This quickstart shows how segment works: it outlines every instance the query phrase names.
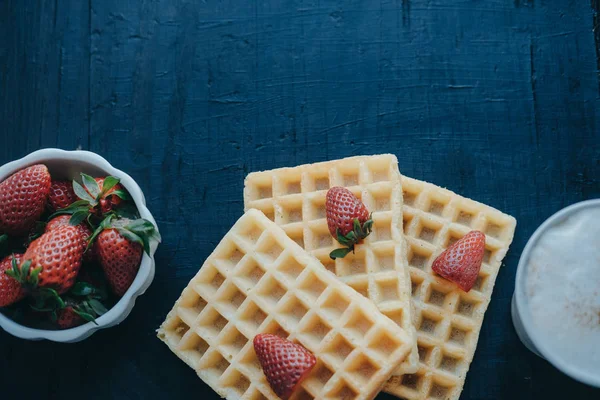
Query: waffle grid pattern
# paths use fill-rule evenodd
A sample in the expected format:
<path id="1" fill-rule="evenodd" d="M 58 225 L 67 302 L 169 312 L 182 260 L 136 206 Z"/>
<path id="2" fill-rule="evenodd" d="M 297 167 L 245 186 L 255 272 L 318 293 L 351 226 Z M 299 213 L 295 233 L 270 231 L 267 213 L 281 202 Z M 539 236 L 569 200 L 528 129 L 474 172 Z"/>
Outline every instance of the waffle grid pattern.
<path id="1" fill-rule="evenodd" d="M 404 204 L 403 208 L 404 232 L 408 247 L 408 258 L 412 287 L 412 292 L 419 358 L 419 368 L 416 373 L 392 378 L 384 390 L 401 398 L 413 400 L 430 399 L 457 400 L 460 396 L 466 375 L 475 351 L 485 311 L 490 301 L 496 277 L 504 257 L 512 241 L 516 224 L 515 219 L 488 206 L 465 198 L 441 187 L 402 176 Z M 472 230 L 480 230 L 486 234 L 486 248 L 480 273 L 475 285 L 467 294 L 454 284 L 432 273 L 431 264 L 443 250 Z"/>
<path id="2" fill-rule="evenodd" d="M 382 315 L 373 304 L 345 285 L 285 235 L 283 231 L 257 210 L 250 210 L 242 216 L 220 243 L 185 289 L 158 331 L 158 336 L 211 387 L 220 395 L 229 399 L 278 399 L 267 383 L 253 349 L 252 340 L 257 333 L 274 333 L 301 344 L 317 356 L 318 363 L 294 394 L 291 399 L 372 399 L 381 389 L 399 363 L 406 357 L 412 346 L 411 338 L 392 321 Z"/>
<path id="3" fill-rule="evenodd" d="M 374 302 L 383 313 L 416 338 L 412 317 L 410 294 L 410 280 L 406 260 L 406 244 L 403 237 L 402 216 L 402 189 L 397 159 L 393 154 L 353 157 L 345 159 L 252 173 L 247 176 L 244 189 L 245 209 L 257 208 L 284 229 L 287 235 L 320 261 L 328 269 L 333 272 L 345 283 Z M 349 254 L 344 259 L 330 260 L 329 253 L 340 246 L 329 233 L 326 219 L 325 204 L 327 190 L 334 186 L 342 186 L 347 188 L 363 201 L 372 214 L 374 222 L 373 232 L 356 249 L 355 254 Z M 418 366 L 418 354 L 415 341 L 410 355 L 394 374 L 415 372 Z"/>

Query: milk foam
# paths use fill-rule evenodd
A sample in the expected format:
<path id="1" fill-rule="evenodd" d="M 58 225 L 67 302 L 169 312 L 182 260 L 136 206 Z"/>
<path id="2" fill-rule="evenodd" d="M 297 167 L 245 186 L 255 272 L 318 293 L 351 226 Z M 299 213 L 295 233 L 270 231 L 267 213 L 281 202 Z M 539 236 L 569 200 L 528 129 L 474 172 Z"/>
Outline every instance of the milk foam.
<path id="1" fill-rule="evenodd" d="M 584 208 L 548 228 L 538 240 L 530 254 L 527 267 L 525 293 L 533 324 L 546 349 L 560 359 L 561 363 L 592 373 L 600 373 L 600 208 Z"/>

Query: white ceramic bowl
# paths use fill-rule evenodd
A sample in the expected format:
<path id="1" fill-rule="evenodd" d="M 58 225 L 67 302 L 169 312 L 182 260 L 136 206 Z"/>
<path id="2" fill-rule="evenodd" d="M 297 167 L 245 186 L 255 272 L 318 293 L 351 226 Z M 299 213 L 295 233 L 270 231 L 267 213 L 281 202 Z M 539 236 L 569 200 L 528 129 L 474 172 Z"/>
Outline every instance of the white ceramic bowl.
<path id="1" fill-rule="evenodd" d="M 110 163 L 100 156 L 94 153 L 86 151 L 67 151 L 49 148 L 36 151 L 18 160 L 11 162 L 0 167 L 0 182 L 19 170 L 31 165 L 42 163 L 48 167 L 53 178 L 64 179 L 72 179 L 79 176 L 80 171 L 93 176 L 100 176 L 111 175 L 120 178 L 122 184 L 129 192 L 138 210 L 141 217 L 150 221 L 157 227 L 155 220 L 147 208 L 145 198 L 138 184 L 126 173 L 113 167 Z M 152 282 L 155 272 L 154 254 L 159 243 L 151 241 L 150 255 L 144 253 L 139 271 L 134 281 L 123 297 L 105 314 L 96 319 L 98 326 L 90 322 L 80 326 L 66 330 L 43 330 L 30 328 L 17 323 L 0 313 L 0 326 L 7 332 L 20 338 L 32 340 L 40 340 L 45 339 L 58 342 L 77 342 L 85 339 L 98 330 L 114 326 L 120 323 L 129 315 L 135 304 L 136 299 L 145 292 Z"/>
<path id="2" fill-rule="evenodd" d="M 537 229 L 529 240 L 520 258 L 516 275 L 515 290 L 512 301 L 511 313 L 515 329 L 520 339 L 526 347 L 537 355 L 547 360 L 557 368 L 566 374 L 579 381 L 595 387 L 600 387 L 600 374 L 565 365 L 541 339 L 544 333 L 534 327 L 526 298 L 525 283 L 529 257 L 539 238 L 551 227 L 562 222 L 565 218 L 582 209 L 600 207 L 600 199 L 594 199 L 574 204 L 561 210 L 550 217 Z"/>

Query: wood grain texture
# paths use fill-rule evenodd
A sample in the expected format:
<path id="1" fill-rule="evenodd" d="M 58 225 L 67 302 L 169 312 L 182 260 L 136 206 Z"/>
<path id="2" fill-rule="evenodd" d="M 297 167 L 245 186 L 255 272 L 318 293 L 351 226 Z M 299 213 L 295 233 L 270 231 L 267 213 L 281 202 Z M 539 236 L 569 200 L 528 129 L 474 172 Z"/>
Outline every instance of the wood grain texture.
<path id="1" fill-rule="evenodd" d="M 97 152 L 138 180 L 159 225 L 164 241 L 157 254 L 157 280 L 124 323 L 76 345 L 25 342 L 0 332 L 0 385 L 8 399 L 76 399 L 83 394 L 92 399 L 157 399 L 195 397 L 218 398 L 155 338 L 154 332 L 183 288 L 234 221 L 241 215 L 243 179 L 247 172 L 355 155 L 394 152 L 404 174 L 436 183 L 514 215 L 519 221 L 515 241 L 500 273 L 462 399 L 598 399 L 600 392 L 571 380 L 529 352 L 518 341 L 509 318 L 517 261 L 528 237 L 545 218 L 570 203 L 600 196 L 600 111 L 598 2 L 559 0 L 456 0 L 336 1 L 328 0 L 234 1 L 139 0 L 37 1 L 1 0 L 0 4 L 0 164 L 42 147 L 82 148 Z M 33 374 L 36 385 L 26 383 Z"/>

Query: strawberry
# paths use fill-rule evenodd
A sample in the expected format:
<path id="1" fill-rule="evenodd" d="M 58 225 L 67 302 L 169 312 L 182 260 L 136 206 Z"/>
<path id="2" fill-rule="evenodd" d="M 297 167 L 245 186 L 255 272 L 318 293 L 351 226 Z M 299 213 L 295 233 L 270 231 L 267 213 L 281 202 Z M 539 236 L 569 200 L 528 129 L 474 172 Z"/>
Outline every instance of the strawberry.
<path id="1" fill-rule="evenodd" d="M 70 226 L 70 215 L 59 215 L 50 220 L 46 225 L 45 232 L 50 232 L 62 226 Z M 79 231 L 86 244 L 88 240 L 92 235 L 92 232 L 86 222 L 82 222 L 74 227 Z M 94 261 L 95 255 L 92 247 L 85 252 L 83 259 L 83 262 L 90 263 Z"/>
<path id="2" fill-rule="evenodd" d="M 436 258 L 432 266 L 432 270 L 446 279 L 455 283 L 463 290 L 467 292 L 472 288 L 478 276 L 485 251 L 485 235 L 479 231 L 472 231 L 449 247 Z"/>
<path id="3" fill-rule="evenodd" d="M 13 254 L 15 255 L 5 257 L 0 263 L 0 307 L 4 307 L 19 301 L 25 296 L 25 292 L 22 286 L 15 278 L 11 276 L 11 272 L 17 267 L 21 260 L 22 254 Z"/>
<path id="4" fill-rule="evenodd" d="M 64 293 L 74 284 L 81 265 L 82 259 L 86 244 L 78 228 L 71 226 L 62 226 L 44 234 L 32 242 L 22 258 L 21 268 L 31 268 L 28 278 L 28 283 L 35 287 L 48 288 L 54 289 L 60 294 Z"/>
<path id="5" fill-rule="evenodd" d="M 67 215 L 59 215 L 50 220 L 46 225 L 45 232 L 50 232 L 60 227 L 65 226 L 71 226 L 69 222 L 71 217 Z M 83 237 L 87 241 L 92 234 L 91 230 L 85 222 L 83 222 L 75 226 L 75 227 Z"/>
<path id="6" fill-rule="evenodd" d="M 98 235 L 96 240 L 95 249 L 101 266 L 113 291 L 117 296 L 122 297 L 136 277 L 141 261 L 143 250 L 142 246 L 138 243 L 130 241 L 123 236 L 115 229 L 107 229 Z"/>
<path id="7" fill-rule="evenodd" d="M 81 172 L 83 186 L 76 181 L 72 181 L 72 189 L 75 195 L 75 201 L 71 203 L 68 207 L 58 210 L 51 218 L 57 215 L 67 214 L 72 216 L 70 222 L 73 226 L 77 225 L 87 218 L 90 223 L 96 223 L 101 221 L 97 220 L 112 212 L 124 215 L 126 210 L 117 209 L 117 206 L 121 206 L 124 200 L 130 200 L 130 196 L 120 183 L 118 178 L 112 176 L 108 176 L 103 178 L 94 178 Z M 94 222 L 89 220 L 93 217 Z"/>
<path id="8" fill-rule="evenodd" d="M 78 281 L 69 291 L 66 298 L 62 304 L 55 304 L 55 307 L 47 308 L 47 301 L 40 303 L 46 307 L 43 311 L 50 311 L 50 318 L 62 329 L 68 329 L 89 322 L 97 323 L 95 319 L 108 311 L 102 302 L 106 300 L 106 296 L 104 291 L 86 282 Z"/>
<path id="9" fill-rule="evenodd" d="M 347 247 L 331 251 L 330 256 L 332 259 L 345 257 L 349 252 L 354 251 L 354 246 L 359 243 L 371 233 L 373 223 L 369 211 L 363 203 L 352 192 L 345 188 L 341 187 L 331 187 L 326 194 L 326 215 L 328 227 L 332 236 L 337 239 L 339 243 Z"/>
<path id="10" fill-rule="evenodd" d="M 103 221 L 90 240 L 90 243 L 94 242 L 94 251 L 112 290 L 117 296 L 122 297 L 131 285 L 135 278 L 139 269 L 143 252 L 150 253 L 149 239 L 160 241 L 158 232 L 152 223 L 143 219 L 134 220 L 122 219 L 113 221 L 113 217 L 109 216 Z"/>
<path id="11" fill-rule="evenodd" d="M 58 311 L 56 317 L 57 317 L 56 324 L 62 329 L 67 329 L 75 327 L 84 324 L 86 321 L 77 313 L 72 305 L 66 305 L 65 308 Z"/>
<path id="12" fill-rule="evenodd" d="M 118 183 L 104 192 L 103 188 L 104 186 L 104 182 L 106 178 L 94 178 L 97 183 L 100 191 L 104 193 L 99 200 L 100 208 L 102 213 L 104 214 L 111 211 L 115 207 L 121 204 L 123 199 L 119 195 L 120 192 L 124 192 L 123 186 Z"/>
<path id="13" fill-rule="evenodd" d="M 50 191 L 48 198 L 47 208 L 52 212 L 63 209 L 68 207 L 77 200 L 77 198 L 74 192 L 72 183 L 70 181 L 62 180 L 52 180 Z"/>
<path id="14" fill-rule="evenodd" d="M 253 341 L 255 351 L 264 373 L 273 391 L 282 399 L 286 400 L 291 396 L 298 385 L 310 372 L 314 367 L 316 363 L 316 359 L 314 355 L 302 346 L 280 337 L 272 334 L 258 334 Z"/>
<path id="15" fill-rule="evenodd" d="M 49 193 L 51 184 L 51 178 L 46 165 L 38 164 L 19 171 L 9 177 L 0 183 L 0 233 L 17 236 L 27 234 L 43 213 Z"/>

